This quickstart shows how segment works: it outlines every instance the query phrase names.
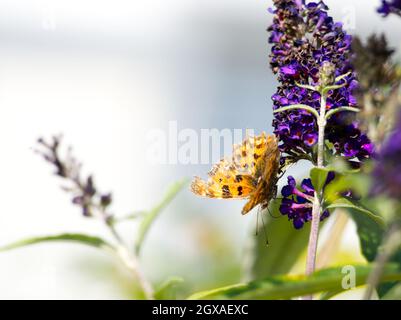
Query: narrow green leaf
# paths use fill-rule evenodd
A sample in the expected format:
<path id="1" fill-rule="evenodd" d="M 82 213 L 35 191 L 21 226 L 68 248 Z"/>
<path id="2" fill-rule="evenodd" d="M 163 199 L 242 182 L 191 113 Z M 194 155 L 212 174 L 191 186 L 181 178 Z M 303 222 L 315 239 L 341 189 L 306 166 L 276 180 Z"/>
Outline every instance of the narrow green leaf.
<path id="1" fill-rule="evenodd" d="M 161 284 L 159 288 L 155 291 L 154 295 L 155 299 L 160 300 L 167 300 L 176 299 L 176 297 L 175 290 L 178 285 L 184 282 L 183 278 L 177 277 L 171 277 Z"/>
<path id="2" fill-rule="evenodd" d="M 383 300 L 401 300 L 401 283 L 399 283 L 388 290 L 388 292 L 382 297 L 380 298 Z"/>
<path id="3" fill-rule="evenodd" d="M 239 284 L 207 291 L 201 292 L 192 295 L 187 299 L 242 299 L 246 300 L 257 299 L 287 299 L 327 291 L 345 291 L 342 287 L 342 281 L 345 275 L 342 271 L 342 267 L 334 267 L 327 269 L 321 270 L 308 277 L 303 275 L 297 276 L 274 276 L 261 281 L 256 281 L 245 284 Z M 381 282 L 401 281 L 401 272 L 396 264 L 388 264 L 385 268 Z M 365 284 L 368 276 L 372 270 L 372 266 L 368 265 L 355 266 L 355 275 L 356 287 Z"/>
<path id="4" fill-rule="evenodd" d="M 366 219 L 366 216 L 360 214 L 360 212 L 352 208 L 347 210 L 350 215 L 355 222 L 357 227 L 357 231 L 360 243 L 362 253 L 366 259 L 370 262 L 374 262 L 382 244 L 385 233 L 386 228 L 383 224 L 379 224 L 375 222 L 371 219 Z M 395 283 L 387 283 L 381 285 L 377 288 L 379 297 L 383 297 L 393 286 L 394 288 Z M 391 256 L 390 262 L 395 263 L 401 268 L 401 248 Z"/>
<path id="5" fill-rule="evenodd" d="M 89 246 L 102 249 L 114 249 L 114 247 L 110 244 L 104 240 L 100 238 L 95 236 L 91 236 L 83 234 L 71 233 L 48 236 L 35 237 L 24 239 L 2 247 L 0 247 L 0 252 L 19 248 L 27 246 L 41 243 L 50 242 L 61 241 L 74 242 Z"/>
<path id="6" fill-rule="evenodd" d="M 334 165 L 336 172 L 341 172 L 335 180 L 326 187 L 324 193 L 325 199 L 329 204 L 326 208 L 344 208 L 355 222 L 360 243 L 361 252 L 369 262 L 373 262 L 375 259 L 382 243 L 386 228 L 385 218 L 387 214 L 392 214 L 393 208 L 391 201 L 369 197 L 369 190 L 371 190 L 372 181 L 369 175 L 363 172 L 349 172 L 345 163 L 336 162 Z M 341 197 L 341 193 L 348 190 L 351 190 L 360 196 L 362 200 L 358 201 Z M 378 293 L 380 297 L 386 294 L 394 285 L 394 283 L 388 283 L 378 286 Z M 391 262 L 395 262 L 401 267 L 401 250 L 399 250 L 391 257 Z M 372 164 L 367 162 L 364 166 L 364 171 L 369 172 L 369 168 Z"/>
<path id="7" fill-rule="evenodd" d="M 231 285 L 223 287 L 210 290 L 203 291 L 196 293 L 195 293 L 188 297 L 187 300 L 196 300 L 215 299 L 228 299 L 223 296 L 226 294 L 237 289 L 241 289 L 245 287 L 247 285 L 245 284 L 233 284 L 235 285 Z"/>
<path id="8" fill-rule="evenodd" d="M 135 249 L 138 255 L 141 249 L 142 244 L 152 224 L 162 211 L 188 183 L 188 179 L 186 178 L 171 185 L 163 199 L 153 208 L 145 215 L 140 225 L 138 230 L 138 234 L 135 245 Z"/>
<path id="9" fill-rule="evenodd" d="M 373 221 L 377 224 L 383 228 L 385 224 L 383 218 L 377 215 L 356 201 L 346 198 L 339 198 L 332 203 L 325 207 L 327 209 L 344 208 L 348 209 L 352 209 L 358 211 L 358 212 L 363 214 L 368 218 Z"/>
<path id="10" fill-rule="evenodd" d="M 369 192 L 370 188 L 370 180 L 368 176 L 364 174 L 358 173 L 354 173 L 349 170 L 348 171 L 343 169 L 341 172 L 337 172 L 339 168 L 336 168 L 336 175 L 336 179 L 328 184 L 325 188 L 324 192 L 326 200 L 331 203 L 332 202 L 340 197 L 341 193 L 346 191 L 351 190 L 363 198 L 368 197 Z"/>
<path id="11" fill-rule="evenodd" d="M 144 211 L 137 211 L 127 215 L 119 217 L 113 217 L 109 218 L 111 219 L 110 221 L 112 225 L 117 225 L 115 224 L 120 223 L 131 220 L 136 220 L 143 217 L 148 212 Z"/>
<path id="12" fill-rule="evenodd" d="M 344 290 L 337 291 L 339 290 L 334 290 L 336 291 L 329 291 L 324 293 L 320 296 L 320 300 L 329 300 L 333 297 L 337 295 L 343 291 Z"/>

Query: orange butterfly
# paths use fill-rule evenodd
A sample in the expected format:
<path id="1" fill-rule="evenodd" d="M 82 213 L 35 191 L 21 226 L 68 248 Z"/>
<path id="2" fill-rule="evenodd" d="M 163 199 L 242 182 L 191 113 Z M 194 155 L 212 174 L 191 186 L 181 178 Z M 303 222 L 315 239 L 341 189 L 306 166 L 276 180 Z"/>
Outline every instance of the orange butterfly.
<path id="1" fill-rule="evenodd" d="M 213 198 L 228 199 L 249 199 L 242 210 L 242 214 L 246 214 L 256 206 L 260 204 L 263 209 L 267 207 L 271 199 L 274 198 L 277 192 L 277 186 L 280 154 L 276 137 L 273 135 L 266 136 L 264 132 L 260 135 L 255 137 L 248 137 L 240 144 L 234 145 L 232 158 L 223 158 L 219 163 L 214 165 L 209 173 L 209 179 L 205 181 L 198 177 L 195 177 L 191 185 L 191 191 L 197 195 Z"/>

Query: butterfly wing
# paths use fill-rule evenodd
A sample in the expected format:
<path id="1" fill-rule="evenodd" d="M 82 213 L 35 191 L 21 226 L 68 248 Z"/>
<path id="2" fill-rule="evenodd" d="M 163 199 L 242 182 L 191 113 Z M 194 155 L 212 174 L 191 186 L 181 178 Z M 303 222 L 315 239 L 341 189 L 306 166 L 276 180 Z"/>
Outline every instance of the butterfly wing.
<path id="1" fill-rule="evenodd" d="M 243 172 L 253 177 L 257 180 L 262 173 L 260 169 L 261 169 L 261 164 L 263 161 L 263 157 L 267 150 L 268 146 L 268 138 L 264 132 L 260 135 L 255 137 L 248 137 L 240 144 L 234 145 L 233 152 L 233 162 L 238 169 L 239 172 Z"/>
<path id="2" fill-rule="evenodd" d="M 198 177 L 195 177 L 191 185 L 192 192 L 198 195 L 213 198 L 229 199 L 232 198 L 247 198 L 255 190 L 256 182 L 251 175 L 239 172 L 237 167 L 228 159 L 223 159 L 213 167 L 209 173 L 209 177 L 207 181 L 205 181 Z"/>
<path id="3" fill-rule="evenodd" d="M 263 155 L 256 163 L 255 174 L 258 178 L 257 186 L 255 190 L 251 195 L 249 201 L 245 205 L 241 214 L 245 214 L 252 210 L 256 206 L 261 204 L 262 208 L 267 206 L 272 198 L 273 198 L 276 191 L 277 177 L 279 169 L 279 164 L 280 154 L 276 137 L 270 134 L 263 143 L 264 144 L 263 148 L 265 151 Z"/>
<path id="4" fill-rule="evenodd" d="M 277 175 L 276 164 L 278 169 L 278 151 L 277 142 L 275 136 L 267 136 L 264 132 L 260 135 L 255 137 L 248 137 L 240 144 L 234 146 L 232 157 L 223 159 L 213 167 L 209 174 L 207 182 L 196 176 L 191 185 L 192 192 L 198 195 L 212 198 L 229 199 L 243 199 L 248 198 L 250 199 L 243 210 L 243 214 L 248 212 L 257 205 L 264 202 L 267 193 L 265 192 L 264 187 L 269 187 L 268 181 L 276 183 L 272 178 Z"/>

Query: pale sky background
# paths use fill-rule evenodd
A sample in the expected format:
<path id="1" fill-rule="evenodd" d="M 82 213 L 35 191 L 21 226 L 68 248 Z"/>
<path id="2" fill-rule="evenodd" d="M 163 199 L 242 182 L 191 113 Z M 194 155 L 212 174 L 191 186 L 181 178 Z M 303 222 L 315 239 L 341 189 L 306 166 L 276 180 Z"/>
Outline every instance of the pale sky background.
<path id="1" fill-rule="evenodd" d="M 63 132 L 67 144 L 73 145 L 77 157 L 83 161 L 86 172 L 94 172 L 97 183 L 105 191 L 112 190 L 115 196 L 114 211 L 122 214 L 149 207 L 161 197 L 168 184 L 181 177 L 207 173 L 208 166 L 150 166 L 145 157 L 146 133 L 153 128 L 166 129 L 170 120 L 178 121 L 179 129 L 188 128 L 251 128 L 271 132 L 271 109 L 270 98 L 276 86 L 268 66 L 267 27 L 272 19 L 267 10 L 271 1 L 249 0 L 137 0 L 133 1 L 113 0 L 46 0 L 0 0 L 0 145 L 2 149 L 0 164 L 0 245 L 28 236 L 70 231 L 104 234 L 101 224 L 81 218 L 79 210 L 69 204 L 69 197 L 57 188 L 61 182 L 51 175 L 51 170 L 32 150 L 38 137 Z M 43 245 L 0 254 L 0 298 L 119 298 L 121 294 L 109 279 L 102 281 L 96 276 L 81 272 L 77 259 L 83 256 L 104 261 L 110 258 L 93 250 L 72 245 Z M 240 254 L 252 216 L 242 217 L 239 213 L 242 203 L 198 200 L 185 190 L 168 209 L 152 231 L 144 249 L 144 261 L 150 274 L 156 278 L 161 254 L 151 249 L 159 246 L 184 258 L 196 257 L 196 247 L 191 238 L 191 231 L 185 218 L 186 212 L 208 212 L 211 220 L 223 225 L 228 237 L 238 246 Z M 326 0 L 336 20 L 355 14 L 355 30 L 349 30 L 365 37 L 372 32 L 387 30 L 391 44 L 400 49 L 401 20 L 394 16 L 384 20 L 374 11 L 380 0 Z M 355 241 L 351 225 L 348 240 Z M 128 227 L 124 234 L 133 238 Z"/>

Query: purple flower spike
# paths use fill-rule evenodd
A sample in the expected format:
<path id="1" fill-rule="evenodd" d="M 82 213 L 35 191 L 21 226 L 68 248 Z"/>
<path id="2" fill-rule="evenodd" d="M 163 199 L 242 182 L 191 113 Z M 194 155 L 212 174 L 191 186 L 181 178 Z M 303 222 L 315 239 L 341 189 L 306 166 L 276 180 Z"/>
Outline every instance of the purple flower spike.
<path id="1" fill-rule="evenodd" d="M 273 71 L 277 75 L 280 84 L 277 91 L 272 97 L 274 110 L 290 105 L 303 104 L 320 111 L 320 94 L 315 91 L 299 87 L 298 84 L 307 84 L 313 86 L 333 84 L 335 78 L 342 75 L 349 74 L 341 81 L 347 85 L 339 89 L 331 90 L 327 95 L 327 111 L 344 106 L 356 106 L 357 102 L 353 93 L 358 87 L 358 82 L 350 61 L 352 37 L 345 32 L 341 23 L 337 23 L 328 15 L 327 8 L 323 1 L 306 3 L 302 0 L 273 0 L 275 6 L 273 23 L 269 28 L 270 36 L 269 41 L 272 45 L 270 57 L 270 64 Z M 274 131 L 280 142 L 280 150 L 284 159 L 294 163 L 301 159 L 314 160 L 314 148 L 317 143 L 318 134 L 318 128 L 316 119 L 310 112 L 298 109 L 285 112 L 276 113 L 273 121 Z M 347 112 L 340 112 L 331 117 L 327 122 L 325 139 L 329 140 L 334 147 L 333 152 L 350 160 L 355 158 L 359 161 L 366 159 L 372 154 L 373 148 L 367 136 L 362 133 L 354 120 L 355 116 Z"/>
<path id="2" fill-rule="evenodd" d="M 310 179 L 304 179 L 301 184 L 301 189 L 297 189 L 295 180 L 292 176 L 288 176 L 288 185 L 284 186 L 281 192 L 283 197 L 279 210 L 283 215 L 287 215 L 289 220 L 292 220 L 295 229 L 301 229 L 307 222 L 312 220 L 312 203 L 314 195 L 315 190 Z M 326 209 L 321 216 L 321 221 L 328 217 L 330 213 Z M 326 186 L 334 177 L 334 173 L 330 172 L 326 182 Z"/>

